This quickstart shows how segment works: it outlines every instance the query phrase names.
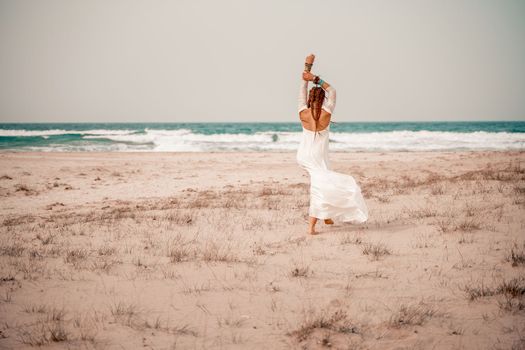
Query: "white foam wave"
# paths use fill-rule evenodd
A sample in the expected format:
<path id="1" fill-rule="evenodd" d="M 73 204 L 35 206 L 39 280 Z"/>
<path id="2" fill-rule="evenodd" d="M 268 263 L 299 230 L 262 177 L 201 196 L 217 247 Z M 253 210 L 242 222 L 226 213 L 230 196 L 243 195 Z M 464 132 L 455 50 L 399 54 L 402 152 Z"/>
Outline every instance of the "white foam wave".
<path id="1" fill-rule="evenodd" d="M 331 145 L 334 149 L 345 150 L 349 149 L 364 150 L 399 151 L 455 150 L 494 150 L 521 149 L 525 148 L 525 133 L 489 132 L 480 131 L 468 133 L 428 131 L 402 131 L 382 132 L 360 133 L 332 133 L 329 138 L 335 142 Z"/>
<path id="2" fill-rule="evenodd" d="M 521 149 L 525 148 L 525 133 L 512 133 L 502 132 L 492 133 L 483 131 L 467 133 L 425 131 L 394 131 L 390 132 L 352 133 L 333 132 L 330 134 L 331 148 L 335 150 L 411 151 L 471 149 L 490 150 Z M 174 130 L 146 130 L 145 134 L 119 135 L 103 136 L 103 138 L 118 142 L 137 144 L 151 144 L 154 151 L 181 151 L 248 150 L 293 150 L 297 148 L 301 138 L 301 132 L 261 132 L 253 134 L 198 134 L 186 129 Z M 101 138 L 101 136 L 84 136 L 84 138 Z"/>
<path id="3" fill-rule="evenodd" d="M 108 130 L 104 129 L 84 130 L 68 130 L 60 129 L 38 130 L 9 129 L 0 129 L 0 136 L 20 137 L 39 136 L 45 136 L 62 135 L 69 134 L 92 135 L 125 135 L 130 134 L 136 132 L 135 130 Z"/>
<path id="4" fill-rule="evenodd" d="M 203 151 L 226 150 L 249 150 L 292 149 L 294 144 L 298 144 L 300 137 L 300 133 L 282 133 L 266 132 L 251 134 L 199 134 L 187 129 L 169 130 L 164 130 L 146 129 L 144 134 L 118 135 L 109 135 L 99 136 L 89 135 L 82 137 L 85 139 L 107 139 L 113 141 L 134 144 L 151 144 L 154 151 Z M 293 138 L 292 142 L 286 141 Z"/>
<path id="5" fill-rule="evenodd" d="M 146 129 L 141 134 L 130 130 L 119 130 L 119 134 L 112 130 L 92 130 L 84 131 L 83 143 L 56 145 L 46 145 L 45 150 L 62 151 L 138 151 L 179 152 L 234 151 L 293 151 L 297 149 L 302 136 L 302 132 L 260 132 L 252 134 L 205 134 L 195 133 L 188 129 L 168 130 Z M 337 151 L 411 151 L 456 150 L 525 150 L 525 133 L 489 132 L 480 131 L 467 133 L 453 132 L 423 131 L 392 131 L 386 132 L 353 133 L 349 132 L 330 132 L 330 149 Z M 112 141 L 104 143 L 96 143 L 94 139 L 102 139 Z M 42 147 L 33 147 L 32 150 L 44 150 Z"/>

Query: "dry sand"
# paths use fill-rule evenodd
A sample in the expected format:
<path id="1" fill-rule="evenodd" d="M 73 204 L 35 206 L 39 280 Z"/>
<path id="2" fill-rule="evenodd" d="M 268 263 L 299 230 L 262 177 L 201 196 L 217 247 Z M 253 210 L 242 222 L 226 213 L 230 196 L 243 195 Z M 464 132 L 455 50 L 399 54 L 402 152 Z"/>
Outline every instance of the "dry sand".
<path id="1" fill-rule="evenodd" d="M 377 349 L 523 349 L 525 345 L 525 152 L 414 152 L 406 153 L 331 153 L 333 170 L 353 175 L 360 185 L 369 208 L 370 220 L 364 225 L 337 223 L 333 226 L 319 225 L 319 236 L 307 236 L 308 176 L 297 165 L 293 153 L 0 153 L 0 348 L 22 349 L 35 347 L 72 349 L 286 349 L 290 348 Z"/>

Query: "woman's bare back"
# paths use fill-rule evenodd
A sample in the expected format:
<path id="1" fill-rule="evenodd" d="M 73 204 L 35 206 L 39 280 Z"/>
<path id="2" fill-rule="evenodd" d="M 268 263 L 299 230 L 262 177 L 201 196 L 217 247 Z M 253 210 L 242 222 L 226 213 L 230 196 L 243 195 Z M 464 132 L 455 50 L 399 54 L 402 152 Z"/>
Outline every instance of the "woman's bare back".
<path id="1" fill-rule="evenodd" d="M 316 124 L 310 107 L 306 109 L 302 110 L 299 114 L 302 125 L 306 130 L 313 131 L 321 131 L 327 128 L 330 123 L 331 114 L 322 109 L 318 122 L 317 120 Z M 316 129 L 316 125 L 317 123 L 317 130 Z"/>

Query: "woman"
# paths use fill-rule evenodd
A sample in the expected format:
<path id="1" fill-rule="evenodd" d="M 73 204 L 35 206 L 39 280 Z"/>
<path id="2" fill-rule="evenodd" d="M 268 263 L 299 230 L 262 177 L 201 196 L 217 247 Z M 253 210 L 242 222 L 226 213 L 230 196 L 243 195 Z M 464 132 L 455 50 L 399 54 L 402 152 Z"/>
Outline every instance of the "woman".
<path id="1" fill-rule="evenodd" d="M 303 129 L 302 138 L 297 154 L 297 160 L 300 166 L 309 172 L 311 183 L 310 187 L 309 228 L 309 234 L 316 234 L 315 226 L 319 218 L 324 220 L 325 224 L 333 224 L 332 219 L 338 218 L 346 222 L 363 223 L 368 219 L 368 211 L 359 187 L 353 177 L 339 173 L 330 170 L 328 158 L 329 133 L 330 119 L 335 107 L 336 99 L 336 91 L 330 84 L 309 72 L 315 57 L 311 54 L 306 58 L 305 69 L 303 73 L 298 102 L 298 110 Z M 318 85 L 311 89 L 307 98 L 308 81 L 312 81 Z M 325 91 L 328 95 L 325 99 Z"/>

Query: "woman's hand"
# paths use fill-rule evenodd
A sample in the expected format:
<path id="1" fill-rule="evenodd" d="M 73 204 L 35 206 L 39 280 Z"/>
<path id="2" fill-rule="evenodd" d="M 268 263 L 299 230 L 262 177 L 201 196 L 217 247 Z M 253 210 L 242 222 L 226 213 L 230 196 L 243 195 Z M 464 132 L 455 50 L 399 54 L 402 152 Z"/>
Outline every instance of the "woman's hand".
<path id="1" fill-rule="evenodd" d="M 302 76 L 303 80 L 308 81 L 313 81 L 313 80 L 315 77 L 316 76 L 311 73 L 306 71 L 303 71 L 303 72 Z"/>
<path id="2" fill-rule="evenodd" d="M 315 59 L 315 55 L 313 54 L 311 54 L 307 56 L 305 60 L 305 63 L 313 64 Z"/>

